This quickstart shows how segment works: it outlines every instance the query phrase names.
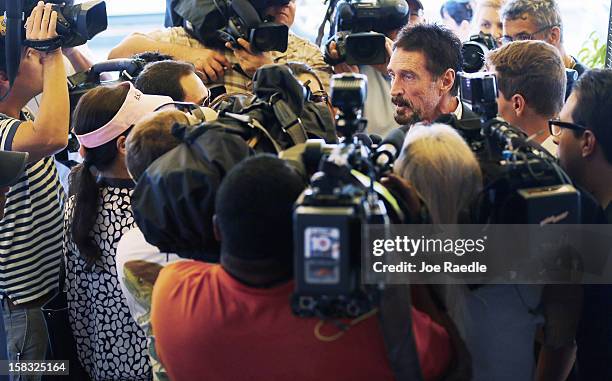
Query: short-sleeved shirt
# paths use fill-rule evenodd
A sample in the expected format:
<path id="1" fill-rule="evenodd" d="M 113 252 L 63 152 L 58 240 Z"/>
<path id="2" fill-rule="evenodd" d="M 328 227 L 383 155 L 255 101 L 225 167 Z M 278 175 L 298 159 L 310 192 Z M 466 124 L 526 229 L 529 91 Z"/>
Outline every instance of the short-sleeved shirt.
<path id="1" fill-rule="evenodd" d="M 4 218 L 0 222 L 0 296 L 7 297 L 15 304 L 25 303 L 49 294 L 58 287 L 58 278 L 62 248 L 63 226 L 62 220 L 64 195 L 53 158 L 50 156 L 28 164 L 22 177 L 10 189 L 7 195 Z M 0 114 L 0 150 L 13 151 L 13 140 L 17 131 L 21 127 L 22 121 Z M 28 118 L 24 113 L 24 119 Z"/>
<path id="2" fill-rule="evenodd" d="M 165 266 L 161 271 L 154 286 L 151 320 L 156 339 L 157 352 L 171 379 L 177 381 L 194 380 L 290 380 L 294 381 L 313 380 L 394 380 L 394 375 L 389 365 L 377 315 L 370 315 L 343 332 L 332 323 L 313 318 L 298 318 L 291 312 L 290 298 L 294 288 L 293 281 L 271 288 L 255 288 L 244 285 L 227 273 L 221 266 L 195 261 L 182 261 Z M 425 380 L 437 380 L 447 369 L 452 353 L 447 332 L 425 314 L 412 308 L 412 326 L 419 359 Z"/>
<path id="3" fill-rule="evenodd" d="M 288 47 L 286 52 L 271 52 L 274 63 L 301 62 L 310 66 L 316 73 L 321 80 L 325 89 L 329 89 L 330 77 L 332 70 L 324 61 L 322 53 L 318 47 L 309 41 L 298 36 L 290 32 L 288 39 Z M 252 78 L 233 68 L 239 62 L 230 50 L 225 50 L 224 53 L 232 67 L 225 74 L 222 79 L 216 82 L 225 86 L 227 93 L 240 92 L 252 92 Z M 185 29 L 181 27 L 174 27 L 151 32 L 146 35 L 157 41 L 198 48 L 206 48 L 199 41 L 187 33 Z"/>
<path id="4" fill-rule="evenodd" d="M 150 319 L 152 290 L 158 275 L 162 268 L 171 263 L 182 260 L 178 255 L 170 253 L 163 253 L 156 247 L 147 242 L 141 230 L 137 226 L 125 233 L 118 244 L 116 258 L 117 271 L 119 282 L 128 307 L 133 318 L 145 333 L 147 337 L 148 352 L 154 380 L 159 381 L 165 381 L 169 379 L 163 366 L 159 361 L 154 345 L 154 334 L 151 328 Z"/>

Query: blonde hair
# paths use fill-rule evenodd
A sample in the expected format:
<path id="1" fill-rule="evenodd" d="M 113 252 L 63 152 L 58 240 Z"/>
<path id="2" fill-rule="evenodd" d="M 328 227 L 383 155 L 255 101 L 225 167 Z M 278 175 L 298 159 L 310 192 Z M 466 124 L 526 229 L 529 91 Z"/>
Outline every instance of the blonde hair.
<path id="1" fill-rule="evenodd" d="M 480 192 L 482 185 L 482 178 L 480 168 L 475 156 L 464 140 L 452 127 L 442 124 L 417 124 L 412 127 L 407 135 L 402 151 L 396 163 L 394 173 L 411 182 L 428 208 L 433 223 L 450 224 L 457 223 L 461 212 L 466 211 L 475 196 Z"/>
<path id="2" fill-rule="evenodd" d="M 486 7 L 501 9 L 501 8 L 505 2 L 505 0 L 481 0 L 477 1 L 477 8 Z"/>
<path id="3" fill-rule="evenodd" d="M 484 8 L 491 8 L 495 9 L 500 13 L 499 20 L 501 23 L 501 9 L 504 4 L 506 0 L 478 0 L 475 9 L 474 15 L 472 19 L 471 26 L 471 33 L 474 35 L 480 33 L 480 19 Z"/>

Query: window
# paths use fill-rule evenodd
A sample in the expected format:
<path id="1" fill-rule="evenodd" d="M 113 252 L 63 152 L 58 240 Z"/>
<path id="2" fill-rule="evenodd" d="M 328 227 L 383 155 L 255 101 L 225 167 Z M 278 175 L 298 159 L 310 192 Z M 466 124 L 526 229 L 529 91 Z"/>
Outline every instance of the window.
<path id="1" fill-rule="evenodd" d="M 121 41 L 125 36 L 136 31 L 145 33 L 152 30 L 163 27 L 165 7 L 165 0 L 142 0 L 138 1 L 120 0 L 106 0 L 109 19 L 109 25 L 108 30 L 95 37 L 89 44 L 94 53 L 96 61 L 105 59 L 110 49 Z M 561 9 L 564 25 L 564 41 L 567 51 L 575 57 L 590 34 L 595 31 L 602 42 L 607 40 L 608 19 L 610 12 L 610 0 L 584 0 L 577 2 L 570 0 L 558 0 Z M 322 0 L 297 0 L 297 11 L 294 25 L 292 29 L 294 33 L 309 39 L 314 42 L 327 7 Z M 440 21 L 439 10 L 444 0 L 426 0 L 425 5 L 425 15 L 428 21 Z M 324 38 L 328 36 L 327 27 Z"/>

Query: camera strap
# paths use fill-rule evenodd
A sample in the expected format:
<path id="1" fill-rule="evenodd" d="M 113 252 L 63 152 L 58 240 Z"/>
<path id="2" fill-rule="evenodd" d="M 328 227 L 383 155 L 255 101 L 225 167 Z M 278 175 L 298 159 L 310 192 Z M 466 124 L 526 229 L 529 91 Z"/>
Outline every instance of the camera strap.
<path id="1" fill-rule="evenodd" d="M 235 113 L 225 112 L 224 115 L 240 122 L 247 125 L 254 130 L 258 130 L 263 133 L 273 146 L 277 153 L 281 152 L 283 150 L 282 148 L 266 129 L 257 119 L 253 118 L 248 115 L 237 114 Z"/>
<path id="2" fill-rule="evenodd" d="M 61 47 L 63 43 L 63 39 L 60 35 L 49 39 L 39 40 L 24 40 L 23 45 L 45 53 L 53 51 Z"/>
<path id="3" fill-rule="evenodd" d="M 303 126 L 301 121 L 292 110 L 288 104 L 284 100 L 279 98 L 273 104 L 273 110 L 276 118 L 280 124 L 282 130 L 289 135 L 294 145 L 305 143 L 308 138 L 307 134 Z"/>

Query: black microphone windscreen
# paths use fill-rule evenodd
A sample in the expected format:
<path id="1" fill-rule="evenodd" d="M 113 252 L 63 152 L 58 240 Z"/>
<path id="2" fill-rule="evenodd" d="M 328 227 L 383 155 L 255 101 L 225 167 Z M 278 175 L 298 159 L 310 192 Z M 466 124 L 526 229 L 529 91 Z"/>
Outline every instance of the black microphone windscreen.
<path id="1" fill-rule="evenodd" d="M 369 136 L 372 141 L 374 145 L 380 145 L 380 144 L 382 141 L 383 140 L 381 136 L 376 134 L 370 134 Z"/>
<path id="2" fill-rule="evenodd" d="M 382 142 L 381 141 L 380 146 L 387 144 L 391 145 L 397 150 L 396 156 L 401 151 L 406 135 L 402 129 L 396 128 L 386 135 Z"/>
<path id="3" fill-rule="evenodd" d="M 373 142 L 367 134 L 363 133 L 358 133 L 353 136 L 356 138 L 362 143 L 369 148 L 371 148 L 373 143 Z"/>

